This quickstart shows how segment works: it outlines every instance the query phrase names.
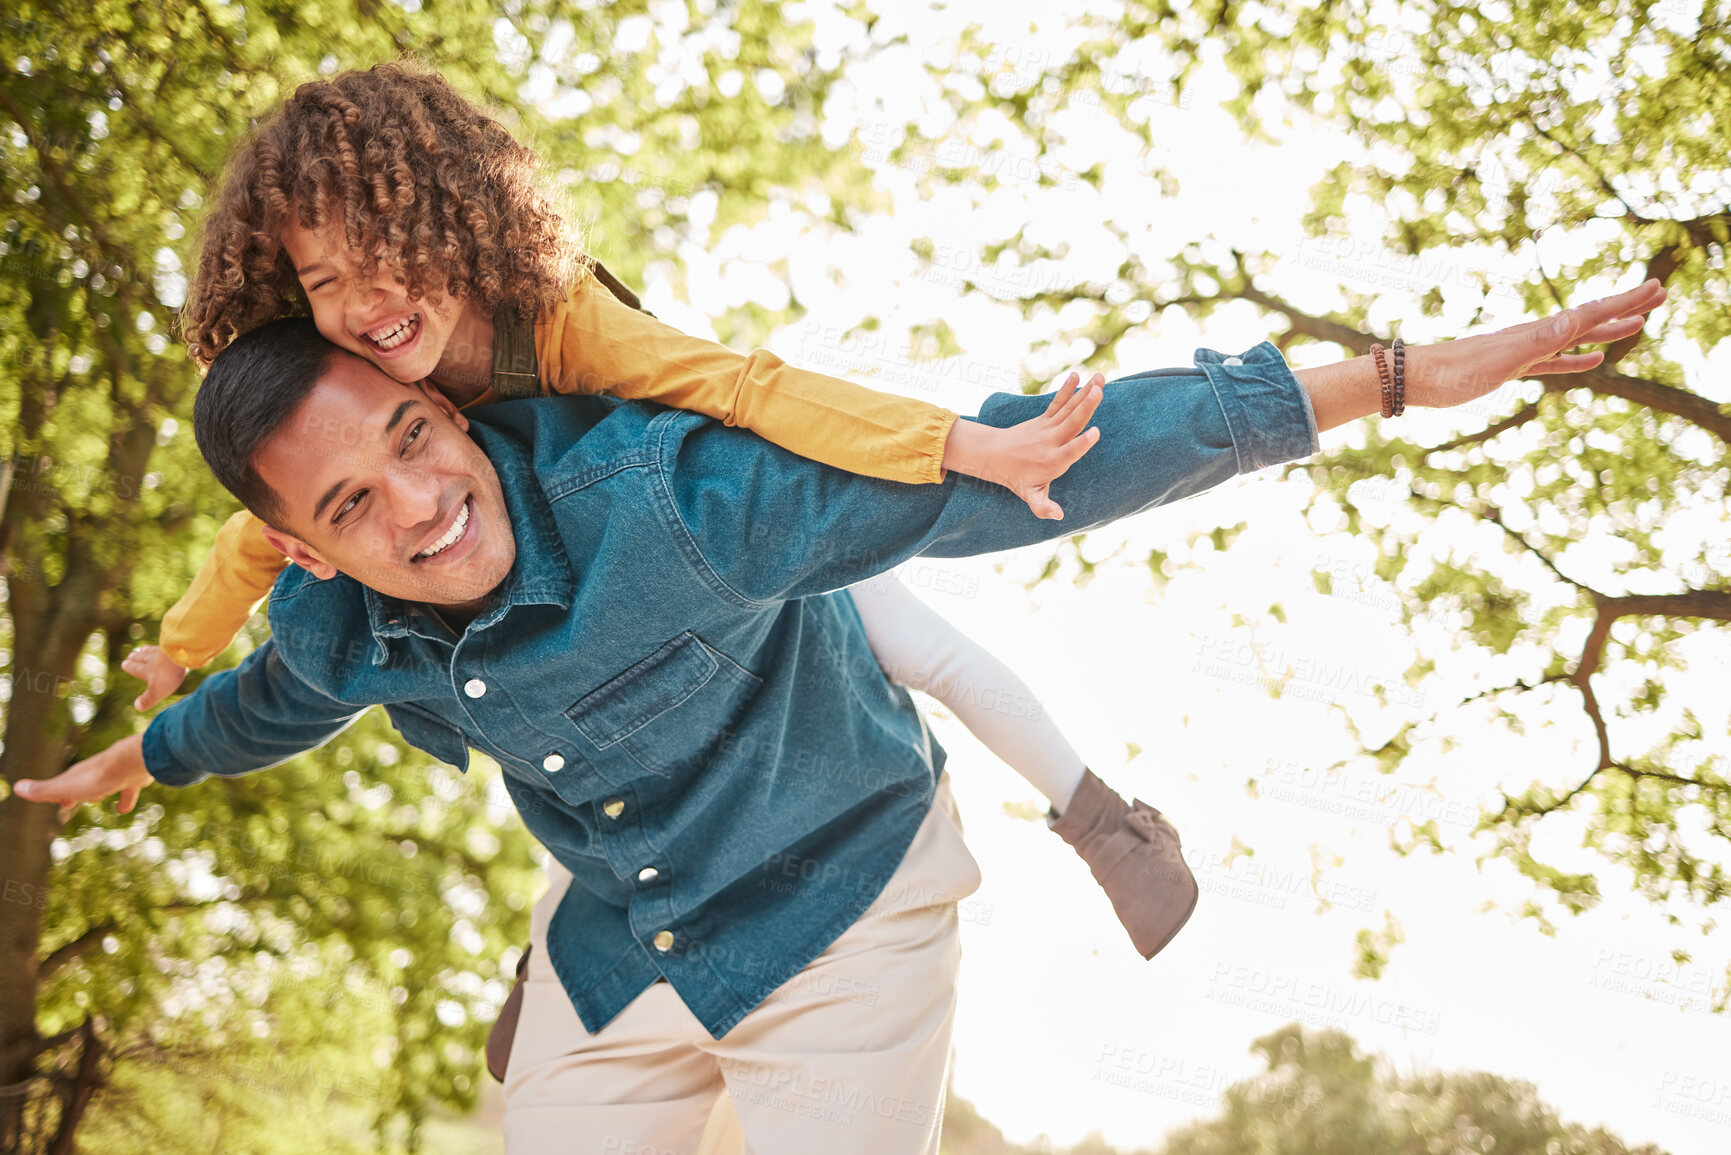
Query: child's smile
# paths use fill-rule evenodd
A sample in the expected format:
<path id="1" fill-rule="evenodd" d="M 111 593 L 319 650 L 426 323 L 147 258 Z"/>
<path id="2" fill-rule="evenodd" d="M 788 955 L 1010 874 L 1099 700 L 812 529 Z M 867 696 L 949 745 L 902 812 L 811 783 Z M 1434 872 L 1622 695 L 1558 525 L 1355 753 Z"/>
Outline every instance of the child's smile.
<path id="1" fill-rule="evenodd" d="M 373 344 L 382 355 L 393 356 L 410 351 L 422 328 L 421 315 L 417 312 L 404 317 L 391 320 L 363 333 L 362 337 Z"/>

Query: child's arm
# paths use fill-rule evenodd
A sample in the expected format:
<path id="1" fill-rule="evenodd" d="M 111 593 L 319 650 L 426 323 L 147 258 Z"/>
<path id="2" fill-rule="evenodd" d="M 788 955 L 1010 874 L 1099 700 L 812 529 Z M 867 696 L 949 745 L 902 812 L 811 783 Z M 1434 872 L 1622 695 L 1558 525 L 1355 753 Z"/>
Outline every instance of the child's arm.
<path id="1" fill-rule="evenodd" d="M 875 658 L 891 680 L 928 693 L 949 708 L 990 750 L 1048 798 L 1054 808 L 1062 812 L 1083 775 L 1085 763 L 1046 714 L 1040 701 L 1013 671 L 913 595 L 890 572 L 848 587 Z"/>
<path id="2" fill-rule="evenodd" d="M 287 559 L 264 539 L 262 521 L 242 510 L 231 517 L 220 529 L 214 547 L 186 593 L 164 617 L 160 630 L 161 647 L 142 647 L 127 659 L 126 670 L 146 680 L 147 688 L 134 705 L 145 711 L 177 688 L 187 669 L 205 665 L 230 644 L 260 600 L 268 594 Z"/>
<path id="3" fill-rule="evenodd" d="M 950 410 L 792 366 L 764 349 L 745 356 L 720 344 L 693 337 L 617 300 L 588 273 L 582 274 L 566 300 L 535 328 L 541 385 L 550 393 L 606 393 L 628 399 L 647 399 L 704 414 L 747 429 L 799 455 L 861 475 L 912 483 L 939 483 L 950 468 L 1005 485 L 1029 503 L 1039 517 L 1062 517 L 1045 487 L 1093 443 L 1091 439 L 1078 444 L 1037 420 L 1007 430 L 960 419 Z"/>

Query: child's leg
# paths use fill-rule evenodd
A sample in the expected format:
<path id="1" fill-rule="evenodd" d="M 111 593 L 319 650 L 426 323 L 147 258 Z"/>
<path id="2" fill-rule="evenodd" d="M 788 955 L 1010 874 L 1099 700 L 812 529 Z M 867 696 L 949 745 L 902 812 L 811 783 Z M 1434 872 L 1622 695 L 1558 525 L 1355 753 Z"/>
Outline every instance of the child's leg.
<path id="1" fill-rule="evenodd" d="M 891 680 L 929 694 L 949 708 L 983 744 L 1048 798 L 1054 810 L 1061 813 L 1084 775 L 1085 763 L 1062 735 L 1026 684 L 1007 666 L 919 600 L 889 573 L 849 587 L 875 658 Z"/>
<path id="2" fill-rule="evenodd" d="M 1083 858 L 1145 959 L 1162 950 L 1188 921 L 1200 891 L 1184 858 L 1177 832 L 1159 811 L 1138 799 L 1130 805 L 1087 767 L 1049 719 L 1027 686 L 1008 668 L 919 601 L 889 574 L 849 587 L 875 657 L 890 679 L 928 693 L 952 709 L 979 739 L 1052 801 L 1048 825 Z"/>

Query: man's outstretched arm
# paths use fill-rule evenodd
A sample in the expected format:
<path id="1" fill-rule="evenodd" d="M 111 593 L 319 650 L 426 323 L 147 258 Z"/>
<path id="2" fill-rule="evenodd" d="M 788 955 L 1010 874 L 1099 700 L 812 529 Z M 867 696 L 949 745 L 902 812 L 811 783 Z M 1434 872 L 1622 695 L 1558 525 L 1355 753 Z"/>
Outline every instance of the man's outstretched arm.
<path id="1" fill-rule="evenodd" d="M 1038 521 L 1023 506 L 966 477 L 916 489 L 837 473 L 723 429 L 671 419 L 660 463 L 668 513 L 717 588 L 746 601 L 769 601 L 833 590 L 886 570 L 917 554 L 956 556 L 1003 550 L 1086 530 L 1213 487 L 1234 475 L 1306 456 L 1316 449 L 1315 432 L 1380 410 L 1380 381 L 1369 357 L 1295 373 L 1267 342 L 1235 358 L 1200 350 L 1192 372 L 1134 375 L 1111 383 L 1073 409 L 1076 436 L 1083 439 L 1090 407 L 1100 440 L 1052 485 L 1052 495 L 1067 511 L 1063 523 Z M 1408 350 L 1408 404 L 1447 407 L 1482 395 L 1512 377 L 1586 370 L 1601 361 L 1601 353 L 1564 353 L 1577 345 L 1613 341 L 1637 331 L 1665 293 L 1655 281 L 1637 289 L 1494 333 Z M 997 426 L 1025 421 L 1065 399 L 1001 394 L 989 398 L 978 419 Z"/>
<path id="2" fill-rule="evenodd" d="M 273 766 L 323 744 L 358 718 L 361 710 L 320 693 L 288 668 L 270 639 L 234 668 L 206 678 L 196 692 L 158 715 L 144 733 L 126 739 L 46 780 L 19 780 L 14 789 L 26 800 L 61 804 L 63 812 L 78 803 L 93 802 L 119 792 L 121 813 L 130 811 L 140 789 L 153 781 L 172 786 L 187 786 L 212 775 L 236 775 Z"/>
<path id="3" fill-rule="evenodd" d="M 1235 358 L 1200 350 L 1197 369 L 1180 375 L 1141 375 L 1050 396 L 994 394 L 983 404 L 977 421 L 1004 428 L 1053 410 L 1081 439 L 1091 418 L 1099 439 L 1051 485 L 1051 497 L 1066 510 L 1063 522 L 1038 519 L 1003 489 L 954 475 L 938 486 L 907 487 L 831 470 L 727 429 L 674 418 L 663 441 L 661 463 L 670 515 L 712 586 L 747 603 L 791 599 L 837 589 L 889 569 L 914 555 L 961 556 L 999 551 L 1087 530 L 1208 489 L 1236 475 L 1307 455 L 1317 447 L 1305 392 L 1274 347 L 1265 343 Z"/>

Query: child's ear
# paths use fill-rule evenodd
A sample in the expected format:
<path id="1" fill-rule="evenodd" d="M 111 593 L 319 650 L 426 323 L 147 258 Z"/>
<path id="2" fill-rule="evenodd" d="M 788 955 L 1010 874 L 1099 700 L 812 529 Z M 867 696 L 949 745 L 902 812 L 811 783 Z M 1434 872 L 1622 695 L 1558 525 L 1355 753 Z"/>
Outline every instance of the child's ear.
<path id="1" fill-rule="evenodd" d="M 292 563 L 300 566 L 321 580 L 328 580 L 339 571 L 315 551 L 297 539 L 266 524 L 262 534 L 270 545 L 284 554 Z"/>
<path id="2" fill-rule="evenodd" d="M 467 431 L 469 424 L 465 415 L 457 409 L 453 402 L 428 379 L 424 379 L 416 385 L 424 392 L 432 404 L 452 420 L 460 430 Z"/>

